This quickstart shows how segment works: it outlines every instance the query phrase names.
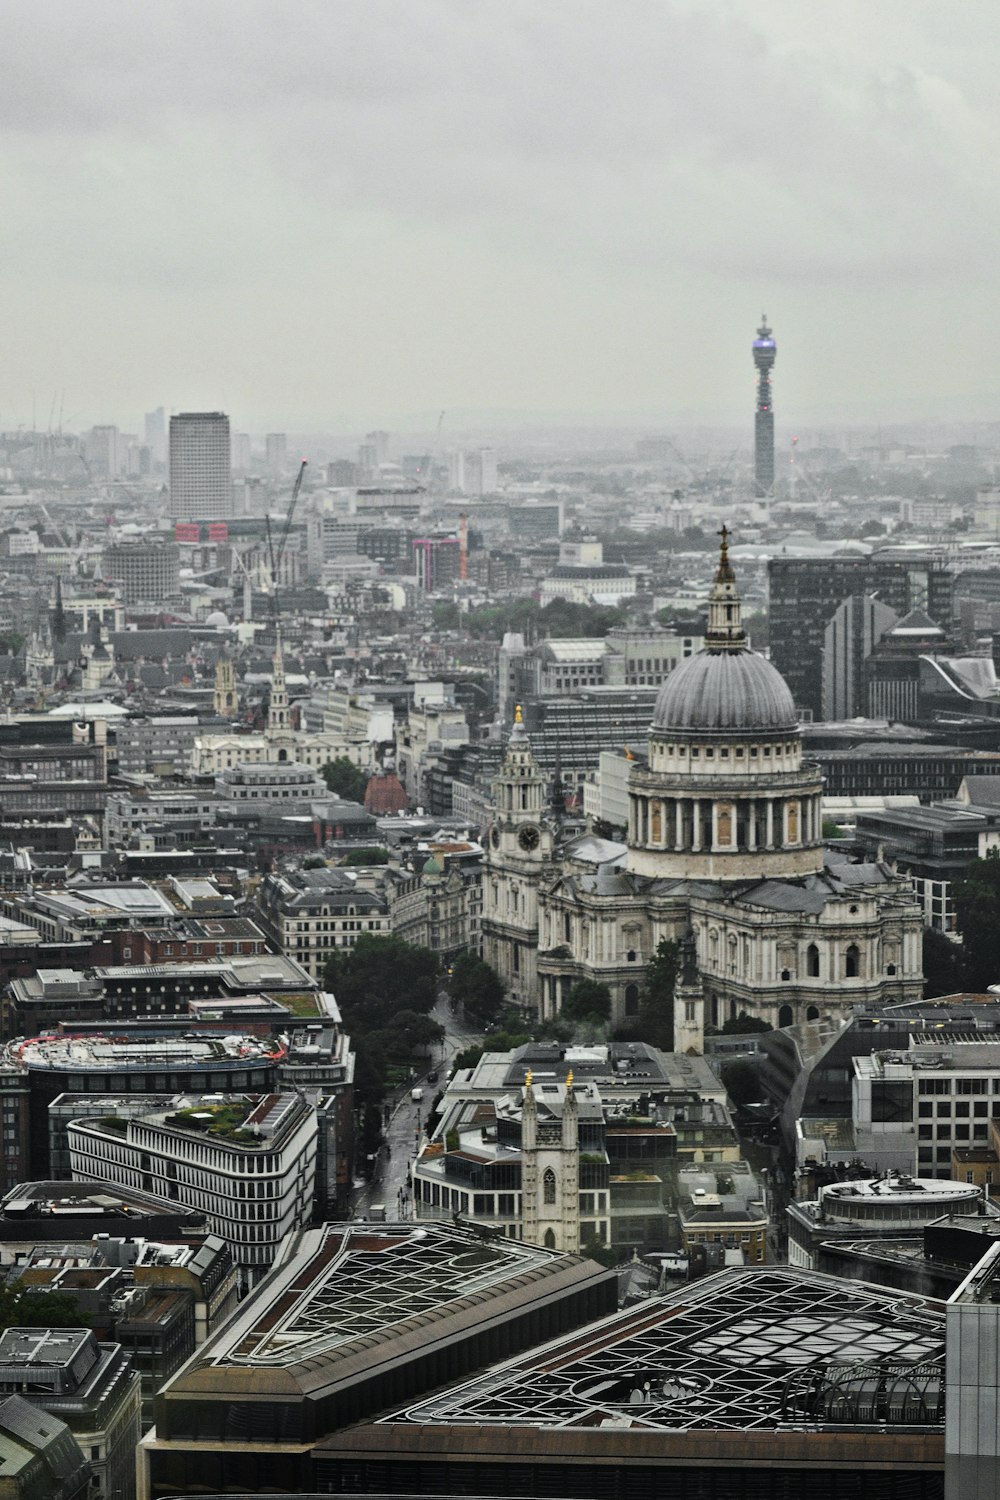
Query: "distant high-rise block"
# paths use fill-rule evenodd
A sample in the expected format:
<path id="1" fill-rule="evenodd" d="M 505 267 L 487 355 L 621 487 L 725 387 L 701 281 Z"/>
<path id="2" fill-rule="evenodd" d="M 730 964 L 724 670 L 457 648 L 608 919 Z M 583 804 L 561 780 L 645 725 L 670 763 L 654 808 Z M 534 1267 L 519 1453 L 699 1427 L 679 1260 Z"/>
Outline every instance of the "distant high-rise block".
<path id="1" fill-rule="evenodd" d="M 384 430 L 372 430 L 365 435 L 366 443 L 372 445 L 375 451 L 375 466 L 380 467 L 386 464 L 388 460 L 390 433 Z"/>
<path id="2" fill-rule="evenodd" d="M 774 422 L 770 374 L 776 358 L 776 343 L 764 315 L 752 346 L 753 358 L 758 375 L 755 420 L 755 492 L 758 497 L 766 497 L 773 493 L 775 468 L 774 451 Z"/>
<path id="3" fill-rule="evenodd" d="M 251 467 L 251 444 L 250 435 L 246 433 L 234 433 L 232 437 L 232 446 L 231 459 L 233 472 L 248 473 Z"/>
<path id="4" fill-rule="evenodd" d="M 91 471 L 95 476 L 111 479 L 119 478 L 124 466 L 125 446 L 118 428 L 112 425 L 94 426 L 86 435 L 84 443 L 88 463 Z"/>
<path id="5" fill-rule="evenodd" d="M 284 472 L 287 465 L 287 435 L 283 433 L 267 433 L 266 438 L 266 464 L 269 472 L 276 475 Z"/>
<path id="6" fill-rule="evenodd" d="M 150 452 L 153 463 L 158 464 L 164 464 L 167 459 L 167 439 L 165 409 L 161 406 L 153 411 L 145 414 L 144 441 Z"/>
<path id="7" fill-rule="evenodd" d="M 951 626 L 955 579 L 943 561 L 928 554 L 915 554 L 903 560 L 874 555 L 864 558 L 772 558 L 768 564 L 770 649 L 771 661 L 785 679 L 803 718 L 820 720 L 824 711 L 824 657 L 827 646 L 838 652 L 837 624 L 828 641 L 827 630 L 841 605 L 853 596 L 872 596 L 900 616 L 918 607 L 946 630 Z M 862 625 L 863 614 L 859 611 L 850 623 L 850 636 L 856 664 L 865 660 Z M 826 673 L 827 708 L 833 707 L 833 684 L 838 672 L 835 655 Z M 857 697 L 854 713 L 865 711 Z"/>
<path id="8" fill-rule="evenodd" d="M 493 494 L 497 491 L 498 479 L 497 460 L 495 450 L 491 448 L 483 448 L 477 450 L 467 451 L 464 455 L 463 493 L 484 496 Z"/>
<path id="9" fill-rule="evenodd" d="M 203 520 L 226 519 L 232 515 L 231 452 L 229 416 L 220 412 L 180 413 L 170 418 L 170 483 L 171 513 L 174 518 Z"/>

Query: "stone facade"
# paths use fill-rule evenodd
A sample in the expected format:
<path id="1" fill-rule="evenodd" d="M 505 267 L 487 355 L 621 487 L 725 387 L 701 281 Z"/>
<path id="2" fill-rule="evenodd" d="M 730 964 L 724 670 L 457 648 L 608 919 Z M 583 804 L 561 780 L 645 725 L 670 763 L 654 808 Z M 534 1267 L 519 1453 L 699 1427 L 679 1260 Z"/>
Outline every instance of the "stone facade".
<path id="1" fill-rule="evenodd" d="M 496 817 L 490 831 L 484 887 L 484 955 L 500 973 L 516 1003 L 544 1018 L 557 1014 L 572 984 L 586 977 L 609 985 L 615 1025 L 638 1015 L 644 971 L 662 941 L 694 941 L 705 1014 L 698 1016 L 695 985 L 686 986 L 679 1046 L 694 1048 L 702 1023 L 718 1026 L 744 1012 L 778 1026 L 825 1017 L 846 1018 L 855 1006 L 919 999 L 922 985 L 922 922 L 908 883 L 880 862 L 852 864 L 823 850 L 820 770 L 805 759 L 791 695 L 775 668 L 748 649 L 742 626 L 740 601 L 724 538 L 704 649 L 671 672 L 657 699 L 646 762 L 636 761 L 630 773 L 627 845 L 586 838 L 558 844 L 558 828 L 544 816 L 545 788 L 523 726 L 516 723 L 495 789 Z"/>

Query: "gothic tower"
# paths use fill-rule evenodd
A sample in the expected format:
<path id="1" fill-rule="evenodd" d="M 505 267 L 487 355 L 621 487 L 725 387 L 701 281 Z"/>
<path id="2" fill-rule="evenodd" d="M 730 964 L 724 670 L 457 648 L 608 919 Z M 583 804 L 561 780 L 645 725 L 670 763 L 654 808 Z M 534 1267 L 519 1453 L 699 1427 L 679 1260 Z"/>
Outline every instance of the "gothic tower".
<path id="1" fill-rule="evenodd" d="M 547 1085 L 540 1105 L 530 1071 L 524 1085 L 522 1111 L 522 1238 L 528 1243 L 577 1254 L 580 1246 L 579 1162 L 579 1112 L 571 1071 L 564 1086 Z"/>
<path id="2" fill-rule="evenodd" d="M 294 743 L 294 732 L 291 727 L 288 697 L 285 678 L 281 637 L 279 630 L 273 661 L 272 683 L 265 736 L 272 750 L 272 757 L 279 761 L 286 761 L 292 758 Z"/>
<path id="3" fill-rule="evenodd" d="M 217 662 L 213 700 L 214 711 L 219 717 L 235 718 L 238 711 L 238 696 L 233 662 L 227 651 L 224 649 Z"/>

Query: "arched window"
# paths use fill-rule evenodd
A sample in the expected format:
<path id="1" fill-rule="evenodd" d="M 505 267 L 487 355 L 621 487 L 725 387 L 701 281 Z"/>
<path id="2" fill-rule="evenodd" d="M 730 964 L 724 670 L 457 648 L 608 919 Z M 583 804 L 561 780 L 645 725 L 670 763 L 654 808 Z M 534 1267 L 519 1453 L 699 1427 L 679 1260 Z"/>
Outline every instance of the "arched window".
<path id="1" fill-rule="evenodd" d="M 807 1007 L 806 1016 L 807 1021 L 814 1021 L 819 1019 L 819 1007 L 812 1005 Z"/>
<path id="2" fill-rule="evenodd" d="M 859 977 L 860 973 L 860 951 L 856 944 L 852 944 L 847 947 L 845 958 L 845 976 L 848 978 Z"/>
<path id="3" fill-rule="evenodd" d="M 781 1028 L 789 1026 L 793 1023 L 793 1011 L 791 1005 L 785 1004 L 780 1007 L 778 1015 L 778 1027 Z"/>
<path id="4" fill-rule="evenodd" d="M 544 1237 L 544 1247 L 555 1250 L 556 1246 L 554 1231 L 551 1228 L 546 1230 Z"/>
<path id="5" fill-rule="evenodd" d="M 288 753 L 286 749 L 283 748 L 279 750 L 278 757 L 278 761 L 281 763 L 287 762 L 288 758 Z"/>
<path id="6" fill-rule="evenodd" d="M 543 1202 L 547 1205 L 554 1205 L 556 1201 L 556 1180 L 554 1171 L 548 1167 L 543 1174 Z"/>
<path id="7" fill-rule="evenodd" d="M 816 944 L 811 944 L 807 947 L 806 958 L 806 972 L 809 977 L 819 977 L 820 973 L 820 957 L 818 948 Z"/>
<path id="8" fill-rule="evenodd" d="M 624 996 L 626 1016 L 634 1016 L 638 1014 L 639 1008 L 639 986 L 633 983 L 626 986 Z"/>
<path id="9" fill-rule="evenodd" d="M 895 976 L 897 971 L 897 966 L 893 963 L 889 963 L 887 967 L 887 974 L 890 976 Z"/>

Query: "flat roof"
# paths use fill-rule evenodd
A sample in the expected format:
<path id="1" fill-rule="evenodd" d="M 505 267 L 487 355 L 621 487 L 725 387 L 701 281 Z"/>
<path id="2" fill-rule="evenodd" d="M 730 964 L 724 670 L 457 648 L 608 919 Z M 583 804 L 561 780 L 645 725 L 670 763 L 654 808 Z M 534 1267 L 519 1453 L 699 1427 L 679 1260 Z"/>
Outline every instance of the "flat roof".
<path id="1" fill-rule="evenodd" d="M 165 1068 L 247 1063 L 269 1059 L 280 1060 L 285 1054 L 285 1047 L 276 1040 L 243 1034 L 183 1036 L 164 1035 L 148 1039 L 130 1039 L 108 1034 L 44 1036 L 8 1043 L 0 1053 L 3 1061 L 24 1067 L 71 1071 L 126 1071 L 131 1068 Z"/>

